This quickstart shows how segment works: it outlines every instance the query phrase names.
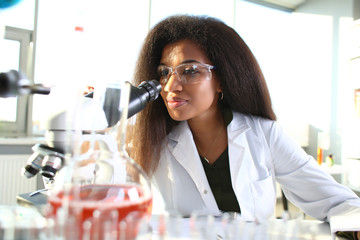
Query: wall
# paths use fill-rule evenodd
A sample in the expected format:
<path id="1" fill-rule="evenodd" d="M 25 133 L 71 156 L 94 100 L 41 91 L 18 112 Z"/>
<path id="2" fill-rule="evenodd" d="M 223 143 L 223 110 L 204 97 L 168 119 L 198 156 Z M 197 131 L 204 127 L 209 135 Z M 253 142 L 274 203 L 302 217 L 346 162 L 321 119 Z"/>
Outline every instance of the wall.
<path id="1" fill-rule="evenodd" d="M 257 5 L 238 0 L 235 11 L 235 28 L 245 40 L 257 58 L 265 76 L 270 92 L 274 108 L 279 122 L 287 132 L 301 144 L 309 154 L 316 158 L 317 152 L 318 132 L 328 133 L 330 140 L 330 147 L 323 155 L 334 154 L 336 164 L 340 163 L 342 156 L 341 150 L 342 136 L 342 116 L 346 116 L 340 106 L 345 106 L 346 87 L 344 83 L 348 77 L 349 30 L 352 23 L 353 0 L 309 0 L 292 13 L 288 13 L 280 11 L 271 11 L 267 8 L 262 8 Z M 252 12 L 248 10 L 254 8 Z"/>
<path id="2" fill-rule="evenodd" d="M 319 93 L 319 97 L 325 97 L 326 99 L 325 104 L 330 104 L 329 112 L 325 112 L 328 123 L 323 123 L 326 125 L 312 125 L 310 128 L 310 136 L 313 138 L 317 136 L 317 132 L 322 131 L 328 131 L 330 136 L 330 146 L 329 150 L 325 151 L 325 156 L 330 153 L 333 153 L 335 158 L 335 163 L 341 163 L 342 155 L 341 148 L 342 150 L 342 118 L 343 116 L 341 106 L 344 106 L 344 93 L 345 91 L 343 83 L 346 82 L 348 73 L 349 50 L 346 48 L 350 41 L 346 37 L 349 33 L 353 15 L 353 0 L 309 0 L 297 9 L 295 13 L 302 14 L 306 14 L 322 16 L 328 16 L 332 17 L 331 26 L 332 33 L 327 43 L 331 43 L 331 66 L 320 73 L 325 77 L 329 76 L 326 80 L 327 82 L 323 89 L 318 89 Z M 306 150 L 312 155 L 316 157 L 316 144 L 311 144 Z M 317 141 L 312 139 L 312 143 L 317 143 Z M 328 61 L 328 59 L 324 59 L 324 61 Z M 324 93 L 324 88 L 327 92 Z"/>
<path id="3" fill-rule="evenodd" d="M 45 188 L 42 179 L 39 173 L 36 177 L 29 179 L 21 176 L 21 168 L 24 167 L 27 161 L 33 152 L 32 151 L 32 146 L 37 143 L 44 143 L 42 139 L 12 139 L 0 138 L 0 205 L 16 205 L 17 201 L 16 196 L 19 194 L 32 192 L 38 189 Z"/>

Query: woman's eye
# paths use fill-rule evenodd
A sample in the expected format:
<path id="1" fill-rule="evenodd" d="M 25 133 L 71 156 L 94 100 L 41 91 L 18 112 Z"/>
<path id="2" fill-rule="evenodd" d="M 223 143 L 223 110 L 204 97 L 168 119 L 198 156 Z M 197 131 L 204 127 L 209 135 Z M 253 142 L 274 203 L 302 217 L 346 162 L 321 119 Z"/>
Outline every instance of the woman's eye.
<path id="1" fill-rule="evenodd" d="M 168 75 L 169 74 L 169 70 L 165 69 L 163 69 L 159 71 L 159 73 L 160 77 L 164 77 Z"/>
<path id="2" fill-rule="evenodd" d="M 182 72 L 183 75 L 193 75 L 199 72 L 197 68 L 193 67 L 189 67 L 185 68 Z"/>

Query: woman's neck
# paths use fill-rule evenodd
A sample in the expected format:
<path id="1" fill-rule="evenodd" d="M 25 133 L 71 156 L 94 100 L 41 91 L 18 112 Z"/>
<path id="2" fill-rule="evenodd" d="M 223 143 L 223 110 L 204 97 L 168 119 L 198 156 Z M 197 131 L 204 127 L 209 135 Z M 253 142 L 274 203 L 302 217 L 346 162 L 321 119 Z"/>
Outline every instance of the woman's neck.
<path id="1" fill-rule="evenodd" d="M 200 155 L 208 160 L 210 164 L 214 163 L 227 147 L 227 132 L 222 112 L 220 108 L 215 111 L 210 112 L 205 115 L 189 120 L 188 119 L 188 123 L 192 132 L 194 140 Z"/>
<path id="2" fill-rule="evenodd" d="M 188 123 L 193 135 L 200 135 L 215 131 L 221 126 L 224 126 L 224 121 L 222 112 L 219 108 L 215 111 L 207 112 L 207 113 L 192 119 L 188 120 Z"/>

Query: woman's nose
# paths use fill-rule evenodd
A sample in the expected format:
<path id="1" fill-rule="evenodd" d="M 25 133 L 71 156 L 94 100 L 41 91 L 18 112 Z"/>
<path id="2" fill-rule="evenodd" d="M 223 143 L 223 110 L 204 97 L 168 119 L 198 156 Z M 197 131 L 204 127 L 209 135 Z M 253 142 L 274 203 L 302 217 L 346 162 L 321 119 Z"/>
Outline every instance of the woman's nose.
<path id="1" fill-rule="evenodd" d="M 182 90 L 182 84 L 179 78 L 178 74 L 174 73 L 172 73 L 169 77 L 169 78 L 164 88 L 164 91 L 169 92 L 179 91 Z"/>

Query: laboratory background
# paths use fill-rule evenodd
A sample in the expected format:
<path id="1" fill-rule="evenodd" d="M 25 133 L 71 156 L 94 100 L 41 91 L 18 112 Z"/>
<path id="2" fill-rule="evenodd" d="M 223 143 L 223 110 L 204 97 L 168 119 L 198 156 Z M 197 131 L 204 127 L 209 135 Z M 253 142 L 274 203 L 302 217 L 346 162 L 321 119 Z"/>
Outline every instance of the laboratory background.
<path id="1" fill-rule="evenodd" d="M 44 189 L 44 182 L 40 174 L 28 179 L 20 173 L 38 146 L 46 143 L 45 136 L 49 119 L 60 110 L 73 107 L 78 98 L 73 89 L 84 87 L 102 87 L 108 84 L 120 84 L 131 80 L 140 48 L 149 29 L 165 17 L 177 14 L 206 15 L 219 18 L 238 32 L 249 46 L 257 59 L 267 82 L 278 122 L 289 135 L 328 172 L 339 182 L 360 195 L 360 0 L 159 0 L 105 0 L 101 1 L 87 0 L 21 0 L 8 7 L 0 8 L 0 72 L 9 74 L 12 69 L 23 74 L 29 85 L 44 90 L 39 94 L 19 91 L 12 96 L 0 96 L 0 205 L 13 206 L 24 205 L 19 195 Z M 283 197 L 279 190 L 278 201 L 283 204 Z"/>

